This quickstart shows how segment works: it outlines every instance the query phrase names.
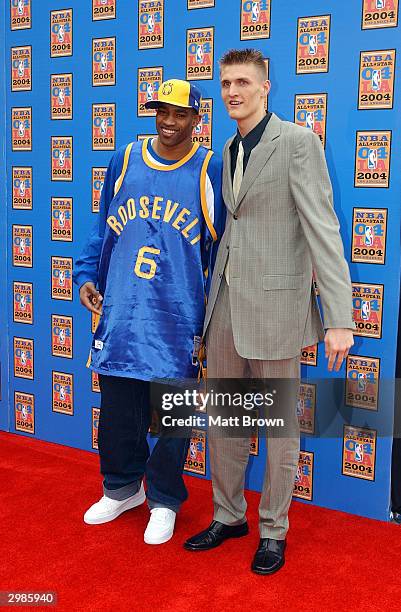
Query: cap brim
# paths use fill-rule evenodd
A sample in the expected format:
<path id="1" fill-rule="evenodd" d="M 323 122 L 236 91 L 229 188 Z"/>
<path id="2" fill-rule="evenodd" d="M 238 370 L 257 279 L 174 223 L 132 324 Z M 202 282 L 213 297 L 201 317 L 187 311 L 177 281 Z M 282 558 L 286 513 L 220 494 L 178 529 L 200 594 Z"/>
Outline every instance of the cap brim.
<path id="1" fill-rule="evenodd" d="M 145 108 L 150 109 L 156 109 L 158 108 L 160 104 L 167 104 L 171 106 L 176 106 L 176 107 L 192 109 L 198 112 L 198 109 L 197 109 L 190 105 L 187 105 L 176 103 L 173 104 L 169 102 L 154 100 L 156 101 L 149 101 L 144 104 Z"/>

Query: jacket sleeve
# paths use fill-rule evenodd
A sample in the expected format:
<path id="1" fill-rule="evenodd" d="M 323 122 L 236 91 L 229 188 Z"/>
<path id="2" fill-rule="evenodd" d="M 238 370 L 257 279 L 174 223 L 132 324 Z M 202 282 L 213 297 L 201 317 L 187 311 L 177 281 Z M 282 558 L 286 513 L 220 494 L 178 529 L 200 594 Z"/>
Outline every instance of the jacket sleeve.
<path id="1" fill-rule="evenodd" d="M 125 147 L 116 152 L 110 161 L 106 174 L 101 194 L 99 212 L 90 232 L 85 245 L 78 259 L 75 261 L 73 273 L 73 281 L 79 288 L 85 283 L 90 281 L 97 285 L 98 279 L 98 269 L 102 248 L 108 210 L 114 195 L 114 186 L 116 181 L 122 170 Z"/>
<path id="2" fill-rule="evenodd" d="M 290 187 L 309 248 L 314 268 L 316 272 L 323 310 L 325 328 L 345 328 L 354 329 L 352 302 L 352 291 L 348 265 L 345 259 L 338 219 L 334 211 L 332 189 L 322 145 L 317 135 L 310 130 L 298 129 L 296 135 L 296 139 L 289 171 Z"/>

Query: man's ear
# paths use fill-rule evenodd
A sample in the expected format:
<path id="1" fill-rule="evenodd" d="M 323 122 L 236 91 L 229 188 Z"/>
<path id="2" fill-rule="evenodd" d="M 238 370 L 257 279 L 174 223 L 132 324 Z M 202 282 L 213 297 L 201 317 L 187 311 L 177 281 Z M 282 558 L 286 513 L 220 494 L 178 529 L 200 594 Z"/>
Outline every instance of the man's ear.
<path id="1" fill-rule="evenodd" d="M 271 84 L 269 80 L 266 80 L 264 83 L 264 87 L 266 97 L 269 93 L 271 88 Z"/>

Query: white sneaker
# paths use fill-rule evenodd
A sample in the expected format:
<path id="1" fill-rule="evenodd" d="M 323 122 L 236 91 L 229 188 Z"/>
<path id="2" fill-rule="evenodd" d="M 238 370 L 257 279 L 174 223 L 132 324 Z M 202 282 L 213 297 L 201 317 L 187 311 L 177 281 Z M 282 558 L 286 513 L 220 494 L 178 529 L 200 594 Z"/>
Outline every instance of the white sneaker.
<path id="1" fill-rule="evenodd" d="M 143 485 L 141 482 L 141 487 L 137 493 L 122 501 L 115 500 L 104 496 L 89 508 L 84 515 L 84 522 L 88 524 L 102 524 L 113 520 L 125 511 L 136 507 L 140 505 L 145 501 L 146 497 Z"/>
<path id="2" fill-rule="evenodd" d="M 175 512 L 167 508 L 158 507 L 151 509 L 151 516 L 144 534 L 144 541 L 148 544 L 161 544 L 170 540 L 173 534 L 176 516 Z"/>

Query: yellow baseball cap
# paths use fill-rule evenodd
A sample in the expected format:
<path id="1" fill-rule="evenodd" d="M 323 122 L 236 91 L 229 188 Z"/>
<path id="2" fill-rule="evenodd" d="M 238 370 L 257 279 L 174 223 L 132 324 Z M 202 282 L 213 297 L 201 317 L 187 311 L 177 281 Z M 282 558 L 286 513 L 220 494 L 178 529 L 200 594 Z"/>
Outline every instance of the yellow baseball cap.
<path id="1" fill-rule="evenodd" d="M 198 114 L 199 112 L 201 100 L 201 93 L 197 87 L 187 81 L 175 79 L 162 82 L 156 94 L 156 99 L 145 102 L 145 107 L 152 109 L 159 107 L 159 103 L 165 103 L 184 108 L 193 108 Z"/>

